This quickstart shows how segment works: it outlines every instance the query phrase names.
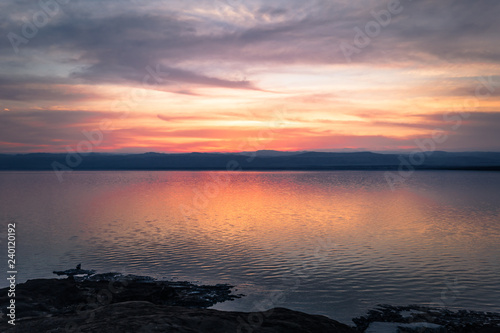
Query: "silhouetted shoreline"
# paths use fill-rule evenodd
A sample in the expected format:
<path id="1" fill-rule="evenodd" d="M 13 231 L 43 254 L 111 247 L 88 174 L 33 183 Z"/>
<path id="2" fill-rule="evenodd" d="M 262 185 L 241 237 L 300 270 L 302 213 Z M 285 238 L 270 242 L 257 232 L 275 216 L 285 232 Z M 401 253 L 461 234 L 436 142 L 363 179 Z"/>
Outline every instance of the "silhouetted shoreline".
<path id="1" fill-rule="evenodd" d="M 500 171 L 500 153 L 492 152 L 464 152 L 460 153 L 442 152 L 423 152 L 395 154 L 386 154 L 366 152 L 335 153 L 315 152 L 298 152 L 293 154 L 282 152 L 257 152 L 249 153 L 196 153 L 174 154 L 149 153 L 143 154 L 103 154 L 99 153 L 81 154 L 76 152 L 65 154 L 37 153 L 27 154 L 0 154 L 0 170 L 41 170 L 50 170 L 63 174 L 70 171 L 79 170 L 97 171 L 110 170 L 142 170 L 201 171 L 206 170 L 229 171 L 320 171 L 343 170 L 364 170 L 399 171 L 403 172 L 415 170 L 462 170 L 485 171 Z"/>
<path id="2" fill-rule="evenodd" d="M 46 279 L 34 279 L 16 286 L 15 325 L 11 325 L 5 320 L 0 325 L 1 332 L 192 332 L 335 332 L 344 333 L 367 332 L 377 329 L 387 332 L 436 332 L 485 333 L 500 332 L 500 314 L 469 311 L 452 311 L 441 308 L 433 308 L 417 306 L 402 306 L 380 305 L 365 316 L 352 319 L 356 326 L 350 326 L 320 315 L 312 315 L 283 308 L 275 308 L 260 312 L 231 312 L 206 309 L 218 302 L 230 301 L 243 296 L 232 293 L 233 286 L 223 284 L 212 286 L 201 286 L 186 282 L 158 281 L 148 277 L 130 275 L 126 276 L 116 273 L 94 274 L 88 278 Z M 0 291 L 2 295 L 0 301 L 5 318 L 9 319 L 7 291 L 8 287 Z"/>

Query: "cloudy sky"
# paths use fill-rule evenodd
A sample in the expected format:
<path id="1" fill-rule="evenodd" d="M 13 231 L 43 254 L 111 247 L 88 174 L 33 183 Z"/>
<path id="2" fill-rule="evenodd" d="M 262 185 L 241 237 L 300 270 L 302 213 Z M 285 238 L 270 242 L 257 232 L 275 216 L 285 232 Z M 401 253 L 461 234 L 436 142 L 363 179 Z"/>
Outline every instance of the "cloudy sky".
<path id="1" fill-rule="evenodd" d="M 496 0 L 358 0 L 182 0 L 44 0 L 40 1 L 15 0 L 0 2 L 0 152 L 64 152 L 75 149 L 103 152 L 170 152 L 249 151 L 261 149 L 292 150 L 334 150 L 345 149 L 388 150 L 416 149 L 426 143 L 440 150 L 460 151 L 473 150 L 500 151 L 500 2 Z"/>

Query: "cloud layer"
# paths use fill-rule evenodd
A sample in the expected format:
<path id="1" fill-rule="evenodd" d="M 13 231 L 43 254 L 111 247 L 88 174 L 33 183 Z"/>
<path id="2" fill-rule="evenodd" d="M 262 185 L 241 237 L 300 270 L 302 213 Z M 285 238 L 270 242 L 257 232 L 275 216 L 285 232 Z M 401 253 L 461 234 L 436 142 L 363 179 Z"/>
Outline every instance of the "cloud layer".
<path id="1" fill-rule="evenodd" d="M 280 149 L 338 149 L 342 147 L 391 150 L 411 147 L 413 138 L 429 136 L 446 114 L 465 110 L 476 112 L 455 130 L 442 148 L 453 150 L 499 150 L 497 133 L 500 104 L 500 20 L 500 2 L 489 0 L 400 1 L 298 1 L 294 0 L 256 1 L 233 0 L 189 1 L 67 1 L 46 0 L 41 2 L 17 1 L 0 4 L 0 85 L 1 152 L 62 151 L 79 140 L 80 130 L 90 130 L 103 119 L 114 118 L 115 127 L 107 135 L 108 141 L 98 148 L 107 151 L 133 149 L 184 151 L 237 150 L 240 142 L 268 128 L 277 110 L 287 109 L 287 119 L 267 148 Z"/>

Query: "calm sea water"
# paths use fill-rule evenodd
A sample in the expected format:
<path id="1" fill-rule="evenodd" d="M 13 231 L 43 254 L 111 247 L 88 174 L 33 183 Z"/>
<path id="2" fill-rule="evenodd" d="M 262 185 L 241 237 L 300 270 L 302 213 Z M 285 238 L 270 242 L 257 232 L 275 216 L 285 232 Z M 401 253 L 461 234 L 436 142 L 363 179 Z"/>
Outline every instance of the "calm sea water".
<path id="1" fill-rule="evenodd" d="M 0 230 L 4 253 L 0 268 L 6 273 L 6 224 L 14 221 L 17 226 L 17 260 L 20 282 L 33 278 L 52 277 L 52 270 L 70 268 L 81 262 L 83 268 L 148 275 L 160 278 L 196 281 L 203 283 L 231 283 L 248 296 L 236 301 L 219 304 L 214 308 L 226 310 L 256 310 L 278 306 L 324 315 L 346 322 L 379 303 L 400 304 L 424 304 L 500 312 L 500 173 L 476 172 L 418 172 L 391 192 L 382 172 L 341 172 L 76 172 L 65 174 L 65 181 L 60 184 L 52 172 L 0 172 Z M 7 286 L 6 279 L 1 279 L 1 287 Z"/>

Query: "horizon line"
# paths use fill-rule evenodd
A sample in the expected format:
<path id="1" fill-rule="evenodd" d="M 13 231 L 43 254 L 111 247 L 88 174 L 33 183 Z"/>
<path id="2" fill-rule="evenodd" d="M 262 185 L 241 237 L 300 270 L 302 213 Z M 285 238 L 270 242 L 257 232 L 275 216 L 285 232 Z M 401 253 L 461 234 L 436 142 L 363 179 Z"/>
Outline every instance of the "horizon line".
<path id="1" fill-rule="evenodd" d="M 373 150 L 353 149 L 345 148 L 347 149 L 325 150 L 321 149 L 317 150 L 278 150 L 232 151 L 228 152 L 220 151 L 213 151 L 209 152 L 197 151 L 180 152 L 170 151 L 155 151 L 133 152 L 119 152 L 115 151 L 111 152 L 105 152 L 99 151 L 95 152 L 91 151 L 87 152 L 53 152 L 47 151 L 25 152 L 0 152 L 0 155 L 19 155 L 42 154 L 63 154 L 77 153 L 81 155 L 99 154 L 108 155 L 132 155 L 155 154 L 234 154 L 257 153 L 261 152 L 288 153 L 347 153 L 345 154 L 354 153 L 363 153 L 386 154 L 400 154 L 423 153 L 427 154 L 440 153 L 500 153 L 500 150 L 497 151 L 493 150 L 425 150 L 412 149 L 390 150 Z"/>

